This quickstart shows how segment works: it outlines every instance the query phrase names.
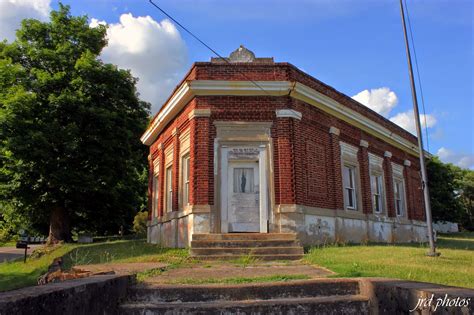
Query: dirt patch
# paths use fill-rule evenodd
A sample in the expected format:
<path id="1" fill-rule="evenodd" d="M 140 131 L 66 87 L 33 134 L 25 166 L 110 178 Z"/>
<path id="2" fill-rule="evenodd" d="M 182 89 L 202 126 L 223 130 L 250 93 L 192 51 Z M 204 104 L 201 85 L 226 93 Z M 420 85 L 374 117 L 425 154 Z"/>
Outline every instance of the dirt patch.
<path id="1" fill-rule="evenodd" d="M 169 265 L 164 263 L 150 262 L 144 262 L 142 263 L 114 263 L 102 264 L 80 265 L 75 266 L 71 269 L 77 272 L 90 272 L 93 274 L 100 274 L 113 273 L 121 275 L 131 274 L 135 274 L 141 272 L 153 269 L 160 269 L 165 268 Z"/>
<path id="2" fill-rule="evenodd" d="M 240 266 L 230 263 L 215 263 L 201 263 L 186 267 L 167 270 L 160 275 L 148 278 L 144 281 L 149 283 L 170 284 L 189 283 L 189 280 L 198 280 L 215 279 L 246 278 L 268 277 L 277 276 L 298 276 L 302 275 L 306 276 L 310 279 L 322 278 L 335 274 L 324 268 L 319 267 L 296 262 L 290 264 L 274 262 L 254 264 L 246 266 Z"/>

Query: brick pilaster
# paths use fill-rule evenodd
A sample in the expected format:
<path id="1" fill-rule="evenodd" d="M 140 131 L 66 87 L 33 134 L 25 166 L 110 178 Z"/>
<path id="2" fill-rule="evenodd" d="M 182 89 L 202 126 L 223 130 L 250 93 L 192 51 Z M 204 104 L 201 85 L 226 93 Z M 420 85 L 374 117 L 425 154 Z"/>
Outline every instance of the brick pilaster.
<path id="1" fill-rule="evenodd" d="M 387 150 L 384 154 L 384 160 L 383 165 L 385 177 L 385 186 L 387 206 L 387 213 L 389 217 L 395 217 L 396 215 L 395 207 L 394 202 L 393 177 L 393 174 L 391 162 L 392 153 L 388 151 Z"/>
<path id="2" fill-rule="evenodd" d="M 151 156 L 152 155 L 148 155 L 148 183 L 147 198 L 148 196 L 147 202 L 148 216 L 148 220 L 152 220 L 152 211 L 153 183 L 153 162 Z"/>
<path id="3" fill-rule="evenodd" d="M 409 160 L 405 160 L 404 163 L 404 170 L 405 187 L 406 202 L 407 208 L 407 218 L 409 219 L 413 219 L 414 217 L 414 211 L 413 213 L 414 206 L 412 194 L 413 185 L 411 177 L 410 170 L 411 163 Z"/>
<path id="4" fill-rule="evenodd" d="M 210 177 L 213 176 L 213 153 L 210 148 L 213 145 L 210 138 L 211 120 L 210 122 L 211 111 L 208 109 L 196 109 L 189 115 L 190 123 L 190 141 L 191 145 L 190 152 L 190 185 L 191 189 L 190 194 L 190 203 L 196 205 L 201 205 L 212 204 L 211 190 Z"/>
<path id="5" fill-rule="evenodd" d="M 330 141 L 331 147 L 330 147 L 332 158 L 332 163 L 331 161 L 333 171 L 332 182 L 333 189 L 332 189 L 334 205 L 334 209 L 344 209 L 343 185 L 342 181 L 341 160 L 341 152 L 339 140 L 340 130 L 332 126 L 329 131 L 330 135 Z"/>
<path id="6" fill-rule="evenodd" d="M 360 173 L 361 187 L 362 201 L 363 213 L 372 213 L 373 211 L 372 200 L 371 195 L 372 197 L 370 178 L 370 170 L 368 152 L 368 147 L 369 145 L 367 141 L 361 139 L 360 143 L 359 158 L 358 156 L 359 161 Z"/>
<path id="7" fill-rule="evenodd" d="M 278 183 L 275 184 L 279 186 L 279 204 L 296 204 L 296 199 L 294 153 L 294 132 L 292 118 L 283 117 L 277 119 L 276 125 L 277 133 L 277 142 L 276 140 L 278 155 Z"/>

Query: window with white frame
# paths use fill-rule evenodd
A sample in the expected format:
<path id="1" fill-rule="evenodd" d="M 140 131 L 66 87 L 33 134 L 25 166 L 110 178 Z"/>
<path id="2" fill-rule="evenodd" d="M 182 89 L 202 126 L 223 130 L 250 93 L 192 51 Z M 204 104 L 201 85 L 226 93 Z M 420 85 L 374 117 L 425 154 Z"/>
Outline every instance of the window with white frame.
<path id="1" fill-rule="evenodd" d="M 172 182 L 172 165 L 171 165 L 166 168 L 166 176 L 165 181 L 166 185 L 166 189 L 165 196 L 166 194 L 165 201 L 166 209 L 167 213 L 172 211 L 172 201 L 173 197 Z"/>
<path id="2" fill-rule="evenodd" d="M 372 200 L 373 212 L 376 213 L 380 213 L 384 212 L 385 206 L 384 180 L 383 173 L 384 173 L 383 166 L 383 158 L 372 153 L 368 153 L 369 161 L 370 179 L 370 183 Z"/>
<path id="3" fill-rule="evenodd" d="M 189 154 L 191 146 L 190 137 L 190 130 L 191 129 L 187 128 L 180 133 L 179 138 L 179 152 L 180 156 L 179 161 L 179 178 L 178 185 L 179 189 L 178 194 L 178 206 L 180 211 L 183 211 L 189 204 L 190 182 L 189 184 L 190 172 L 190 156 Z"/>
<path id="4" fill-rule="evenodd" d="M 344 204 L 344 208 L 348 210 L 353 210 L 357 211 L 359 208 L 359 184 L 358 175 L 359 177 L 358 169 L 359 165 L 357 156 L 358 148 L 349 144 L 342 142 L 340 142 L 341 153 L 342 171 L 343 190 Z"/>
<path id="5" fill-rule="evenodd" d="M 371 180 L 371 186 L 372 196 L 373 208 L 374 212 L 379 213 L 383 212 L 383 178 L 381 174 L 373 174 L 370 176 Z"/>
<path id="6" fill-rule="evenodd" d="M 397 217 L 398 216 L 405 216 L 406 209 L 405 202 L 405 194 L 404 181 L 403 166 L 395 163 L 391 163 L 392 165 L 393 180 L 394 204 Z"/>
<path id="7" fill-rule="evenodd" d="M 159 183 L 159 161 L 157 158 L 153 163 L 153 172 L 152 193 L 152 214 L 156 217 L 158 217 L 158 213 Z"/>
<path id="8" fill-rule="evenodd" d="M 356 168 L 351 165 L 344 165 L 343 170 L 344 193 L 345 208 L 355 210 L 357 207 L 357 197 L 355 176 L 356 172 Z"/>
<path id="9" fill-rule="evenodd" d="M 182 157 L 181 166 L 182 164 L 182 186 L 183 184 L 182 191 L 182 203 L 183 207 L 188 205 L 189 203 L 189 195 L 190 189 L 189 185 L 190 173 L 190 157 L 189 153 Z"/>
<path id="10" fill-rule="evenodd" d="M 394 190 L 395 208 L 397 216 L 403 216 L 404 214 L 404 194 L 403 181 L 399 179 L 395 179 L 394 182 Z"/>

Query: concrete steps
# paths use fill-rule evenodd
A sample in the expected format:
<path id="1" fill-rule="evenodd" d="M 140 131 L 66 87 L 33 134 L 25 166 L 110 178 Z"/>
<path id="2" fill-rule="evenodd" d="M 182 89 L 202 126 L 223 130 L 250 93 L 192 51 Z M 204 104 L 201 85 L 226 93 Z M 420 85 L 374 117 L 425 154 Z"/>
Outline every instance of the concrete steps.
<path id="1" fill-rule="evenodd" d="M 177 285 L 146 285 L 136 286 L 130 289 L 128 295 L 128 300 L 119 307 L 119 314 L 369 314 L 369 302 L 366 296 L 361 295 L 359 284 L 358 280 L 322 279 L 317 280 L 252 284 L 218 286 L 214 285 L 183 286 Z"/>
<path id="2" fill-rule="evenodd" d="M 302 258 L 304 252 L 297 239 L 296 234 L 290 233 L 230 233 L 226 234 L 194 234 L 191 243 L 190 253 L 192 257 L 205 260 L 228 259 L 234 259 L 243 256 L 251 255 L 256 258 L 262 260 L 297 260 Z"/>

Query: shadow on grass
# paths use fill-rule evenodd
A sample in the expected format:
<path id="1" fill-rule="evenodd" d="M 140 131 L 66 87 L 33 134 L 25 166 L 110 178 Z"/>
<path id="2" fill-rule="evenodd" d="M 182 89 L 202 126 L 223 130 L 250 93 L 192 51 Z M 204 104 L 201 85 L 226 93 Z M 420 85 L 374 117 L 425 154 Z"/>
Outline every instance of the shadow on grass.
<path id="1" fill-rule="evenodd" d="M 100 264 L 115 262 L 119 261 L 126 262 L 142 261 L 153 262 L 169 262 L 171 263 L 188 258 L 187 252 L 182 249 L 164 248 L 158 245 L 150 244 L 142 240 L 134 240 L 132 241 L 119 241 L 102 243 L 86 245 L 75 248 L 63 256 L 63 263 L 64 269 L 69 269 L 75 265 Z"/>
<path id="2" fill-rule="evenodd" d="M 188 251 L 181 249 L 164 248 L 157 245 L 147 243 L 143 240 L 124 240 L 85 245 L 73 244 L 65 244 L 43 254 L 35 258 L 28 259 L 26 265 L 19 261 L 0 263 L 0 291 L 11 290 L 27 286 L 36 285 L 38 277 L 47 272 L 49 266 L 56 257 L 63 257 L 63 269 L 67 270 L 76 265 L 109 263 L 116 262 L 162 262 L 170 264 L 178 264 L 188 259 Z"/>

